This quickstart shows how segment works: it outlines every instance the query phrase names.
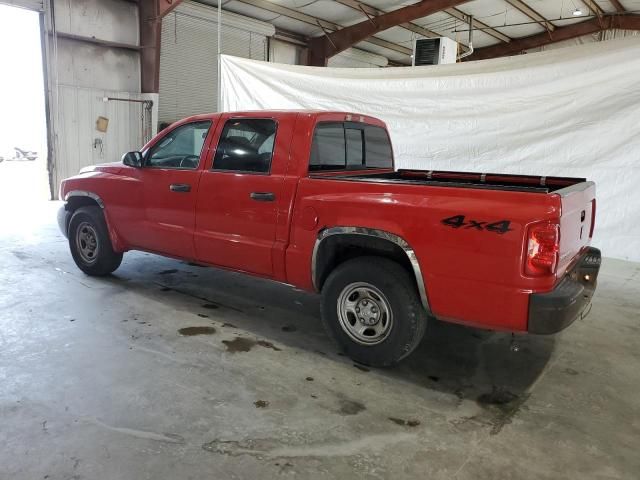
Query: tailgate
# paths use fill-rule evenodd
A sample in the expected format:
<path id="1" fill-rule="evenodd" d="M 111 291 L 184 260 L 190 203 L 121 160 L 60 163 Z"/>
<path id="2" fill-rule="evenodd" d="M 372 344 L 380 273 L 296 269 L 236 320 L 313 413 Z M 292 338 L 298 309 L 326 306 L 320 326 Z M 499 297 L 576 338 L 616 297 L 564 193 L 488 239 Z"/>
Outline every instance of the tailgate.
<path id="1" fill-rule="evenodd" d="M 596 204 L 595 199 L 595 182 L 582 182 L 553 192 L 561 197 L 560 241 L 559 252 L 559 260 L 556 277 L 561 278 L 567 269 L 583 248 L 589 245 L 593 231 Z"/>

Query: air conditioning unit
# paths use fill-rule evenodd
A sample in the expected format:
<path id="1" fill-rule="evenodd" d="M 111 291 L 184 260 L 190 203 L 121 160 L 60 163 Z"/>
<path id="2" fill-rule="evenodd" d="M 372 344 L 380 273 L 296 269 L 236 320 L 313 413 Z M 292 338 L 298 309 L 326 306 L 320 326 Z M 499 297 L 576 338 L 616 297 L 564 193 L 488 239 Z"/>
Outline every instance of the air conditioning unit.
<path id="1" fill-rule="evenodd" d="M 447 37 L 440 37 L 438 38 L 423 38 L 414 40 L 412 62 L 412 66 L 430 65 L 447 64 L 456 63 L 458 48 L 458 43 Z"/>

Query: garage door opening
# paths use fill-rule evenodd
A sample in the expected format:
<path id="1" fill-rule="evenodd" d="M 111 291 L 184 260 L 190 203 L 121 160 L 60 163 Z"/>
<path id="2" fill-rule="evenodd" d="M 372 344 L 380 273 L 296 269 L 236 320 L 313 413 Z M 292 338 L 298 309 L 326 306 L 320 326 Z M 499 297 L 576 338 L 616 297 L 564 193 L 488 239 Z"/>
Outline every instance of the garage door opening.
<path id="1" fill-rule="evenodd" d="M 23 207 L 26 203 L 41 202 L 50 199 L 47 169 L 47 142 L 40 17 L 38 12 L 0 4 L 0 110 L 0 210 L 15 210 L 17 206 Z"/>

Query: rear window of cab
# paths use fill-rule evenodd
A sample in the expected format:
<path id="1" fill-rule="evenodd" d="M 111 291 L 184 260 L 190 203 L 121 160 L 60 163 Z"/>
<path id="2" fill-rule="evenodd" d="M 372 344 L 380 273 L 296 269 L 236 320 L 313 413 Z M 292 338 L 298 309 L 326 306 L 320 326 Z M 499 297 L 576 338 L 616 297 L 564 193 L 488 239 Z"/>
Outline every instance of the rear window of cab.
<path id="1" fill-rule="evenodd" d="M 353 122 L 320 122 L 315 128 L 310 156 L 309 167 L 309 172 L 344 170 L 357 170 L 373 168 L 393 168 L 393 155 L 391 145 L 387 131 L 381 127 Z"/>

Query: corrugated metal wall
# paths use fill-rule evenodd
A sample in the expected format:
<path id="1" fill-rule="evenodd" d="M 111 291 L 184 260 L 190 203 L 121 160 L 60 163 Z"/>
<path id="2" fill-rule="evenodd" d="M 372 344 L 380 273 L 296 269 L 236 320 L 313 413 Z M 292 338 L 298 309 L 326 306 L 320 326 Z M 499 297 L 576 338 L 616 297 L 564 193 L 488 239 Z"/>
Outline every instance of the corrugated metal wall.
<path id="1" fill-rule="evenodd" d="M 184 2 L 173 12 L 163 19 L 161 51 L 159 122 L 172 122 L 190 115 L 217 111 L 217 9 L 189 2 Z M 271 25 L 224 11 L 222 31 L 222 53 L 251 59 L 266 60 L 268 44 L 267 37 L 275 33 L 275 28 Z"/>

